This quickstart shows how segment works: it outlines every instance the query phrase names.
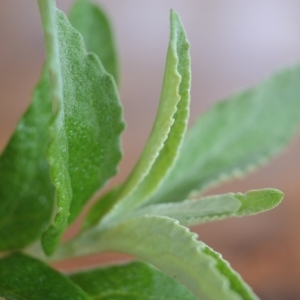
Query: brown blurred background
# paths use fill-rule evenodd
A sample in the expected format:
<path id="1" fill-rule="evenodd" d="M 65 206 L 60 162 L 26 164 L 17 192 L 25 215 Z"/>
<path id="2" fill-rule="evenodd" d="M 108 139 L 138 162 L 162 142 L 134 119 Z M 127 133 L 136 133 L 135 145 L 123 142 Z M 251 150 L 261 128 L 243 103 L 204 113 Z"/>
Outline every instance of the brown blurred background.
<path id="1" fill-rule="evenodd" d="M 123 140 L 125 157 L 121 167 L 121 173 L 114 182 L 124 179 L 140 153 L 151 128 L 159 98 L 169 31 L 169 11 L 172 7 L 180 14 L 186 29 L 191 45 L 192 69 L 193 74 L 192 89 L 191 123 L 214 103 L 236 91 L 258 82 L 275 69 L 300 60 L 300 1 L 292 0 L 244 0 L 218 1 L 204 0 L 144 1 L 132 0 L 122 1 L 104 0 L 100 2 L 111 16 L 116 32 L 117 43 L 120 49 L 122 76 L 121 98 L 124 106 L 127 127 Z M 221 253 L 254 289 L 262 299 L 273 299 L 295 300 L 300 298 L 300 173 L 300 138 L 299 133 L 287 150 L 269 164 L 244 179 L 225 184 L 209 193 L 244 192 L 250 189 L 269 187 L 281 189 L 286 195 L 283 203 L 272 211 L 253 217 L 234 219 L 209 224 L 195 228 L 199 235 L 200 239 Z M 32 0 L 0 0 L 0 150 L 4 147 L 18 119 L 22 115 L 30 100 L 30 93 L 38 78 L 44 55 L 42 34 L 36 1 Z M 112 257 L 105 255 L 65 264 L 55 265 L 60 268 L 74 268 L 78 265 L 100 263 Z M 67 11 L 71 0 L 59 0 L 59 7 Z"/>

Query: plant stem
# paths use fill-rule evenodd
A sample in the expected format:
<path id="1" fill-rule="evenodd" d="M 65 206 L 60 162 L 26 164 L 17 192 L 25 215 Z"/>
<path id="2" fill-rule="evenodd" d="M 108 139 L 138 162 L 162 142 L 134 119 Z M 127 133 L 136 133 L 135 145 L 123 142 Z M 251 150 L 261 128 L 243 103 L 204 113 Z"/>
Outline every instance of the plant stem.
<path id="1" fill-rule="evenodd" d="M 85 256 L 97 253 L 97 254 L 110 251 L 104 244 L 99 245 L 94 242 L 99 238 L 100 232 L 96 232 L 92 231 L 85 232 L 80 234 L 73 239 L 65 243 L 58 245 L 58 246 L 54 254 L 50 257 L 46 256 L 41 246 L 40 241 L 35 242 L 35 243 L 23 250 L 24 253 L 46 262 L 51 262 L 60 261 L 72 258 Z"/>

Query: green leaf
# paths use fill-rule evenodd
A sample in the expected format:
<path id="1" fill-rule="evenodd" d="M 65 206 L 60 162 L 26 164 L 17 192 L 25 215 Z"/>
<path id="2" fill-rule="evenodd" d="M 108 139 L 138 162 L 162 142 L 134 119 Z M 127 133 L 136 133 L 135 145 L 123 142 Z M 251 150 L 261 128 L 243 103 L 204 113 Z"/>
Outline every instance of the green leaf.
<path id="1" fill-rule="evenodd" d="M 300 120 L 300 65 L 279 72 L 254 88 L 237 94 L 223 102 L 217 104 L 202 117 L 188 133 L 181 150 L 180 156 L 171 172 L 155 195 L 151 199 L 151 203 L 183 201 L 192 193 L 199 193 L 223 180 L 227 180 L 251 171 L 267 161 L 284 148 L 294 135 Z"/>
<path id="2" fill-rule="evenodd" d="M 98 55 L 106 71 L 112 74 L 117 83 L 119 82 L 119 66 L 113 33 L 109 19 L 104 12 L 96 5 L 87 0 L 76 0 L 69 13 L 69 20 L 73 27 L 80 32 L 84 39 L 85 45 L 87 50 Z"/>
<path id="3" fill-rule="evenodd" d="M 241 206 L 237 212 L 236 215 L 240 217 L 243 216 L 256 214 L 265 211 L 269 210 L 277 206 L 283 199 L 284 195 L 281 191 L 273 189 L 263 189 L 265 190 L 250 191 L 243 195 L 242 193 L 235 194 L 235 197 L 240 200 Z"/>
<path id="4" fill-rule="evenodd" d="M 51 107 L 50 90 L 47 72 L 44 71 L 40 81 L 33 94 L 33 99 L 32 104 L 18 123 L 16 129 L 0 159 L 0 251 L 15 249 L 24 247 L 39 237 L 50 218 L 53 204 L 54 194 L 54 188 L 50 180 L 49 173 L 49 165 L 45 157 L 46 148 L 49 140 L 49 135 L 47 127 L 51 116 Z"/>
<path id="5" fill-rule="evenodd" d="M 221 258 L 221 256 L 209 248 L 203 243 L 197 240 L 197 235 L 190 232 L 187 228 L 180 225 L 176 220 L 160 216 L 147 216 L 130 220 L 105 231 L 94 228 L 84 232 L 78 237 L 61 247 L 56 255 L 60 257 L 71 255 L 85 255 L 98 252 L 112 251 L 130 254 L 138 258 L 149 262 L 180 282 L 192 292 L 200 299 L 244 300 L 257 299 L 249 287 L 236 272 L 231 269 L 228 263 Z"/>
<path id="6" fill-rule="evenodd" d="M 176 203 L 166 203 L 149 205 L 132 212 L 127 218 L 141 217 L 147 215 L 157 215 L 166 216 L 178 220 L 182 225 L 189 226 L 195 225 L 206 222 L 218 220 L 230 217 L 238 217 L 255 214 L 272 209 L 278 205 L 283 198 L 283 193 L 274 189 L 265 189 L 261 190 L 254 190 L 250 191 L 245 194 L 237 193 L 238 194 L 231 193 L 220 195 L 191 199 Z"/>
<path id="7" fill-rule="evenodd" d="M 123 299 L 134 300 L 149 300 L 153 299 L 170 300 L 197 300 L 187 289 L 165 274 L 150 265 L 140 262 L 134 262 L 129 264 L 98 269 L 70 275 L 70 279 L 73 281 L 94 299 L 119 300 Z"/>
<path id="8" fill-rule="evenodd" d="M 66 299 L 87 300 L 92 299 L 68 278 L 39 261 L 30 257 L 16 253 L 0 260 L 0 296 L 1 296 L 8 300 L 59 300 Z"/>
<path id="9" fill-rule="evenodd" d="M 178 155 L 186 129 L 189 111 L 190 89 L 190 65 L 189 46 L 183 26 L 178 15 L 172 11 L 170 19 L 171 31 L 161 98 L 155 122 L 148 141 L 138 162 L 125 183 L 121 186 L 120 191 L 113 202 L 120 202 L 115 204 L 111 213 L 106 219 L 118 218 L 126 212 L 146 201 L 153 192 L 162 181 L 174 163 Z"/>
<path id="10" fill-rule="evenodd" d="M 72 222 L 80 212 L 87 201 L 117 170 L 117 165 L 121 157 L 119 136 L 123 129 L 124 125 L 121 118 L 121 109 L 115 84 L 113 78 L 104 69 L 97 56 L 86 52 L 81 35 L 72 27 L 64 14 L 55 8 L 55 1 L 49 0 L 40 0 L 39 2 L 45 34 L 48 64 L 51 81 L 53 112 L 53 116 L 50 128 L 51 132 L 51 141 L 47 154 L 51 168 L 51 176 L 56 188 L 56 213 L 51 225 L 43 236 L 42 241 L 45 252 L 49 255 L 53 252 L 68 222 Z"/>

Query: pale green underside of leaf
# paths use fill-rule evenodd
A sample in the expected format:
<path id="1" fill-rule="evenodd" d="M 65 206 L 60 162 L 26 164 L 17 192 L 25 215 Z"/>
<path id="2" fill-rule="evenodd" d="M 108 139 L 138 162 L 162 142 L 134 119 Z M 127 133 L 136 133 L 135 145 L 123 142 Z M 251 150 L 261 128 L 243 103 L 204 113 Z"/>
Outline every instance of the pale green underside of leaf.
<path id="1" fill-rule="evenodd" d="M 61 247 L 56 255 L 61 257 L 69 255 L 85 255 L 98 252 L 111 251 L 126 253 L 148 262 L 152 264 L 177 280 L 191 291 L 200 299 L 244 300 L 257 298 L 236 272 L 231 269 L 228 263 L 221 258 L 221 256 L 209 248 L 203 243 L 197 240 L 197 235 L 190 232 L 187 228 L 180 225 L 176 220 L 160 216 L 147 216 L 130 220 L 112 228 L 102 232 L 94 228 L 85 232 L 71 242 Z"/>
<path id="2" fill-rule="evenodd" d="M 50 219 L 54 195 L 54 188 L 50 180 L 49 173 L 49 166 L 45 156 L 49 135 L 47 128 L 51 115 L 51 105 L 50 92 L 48 77 L 45 71 L 33 94 L 33 101 L 30 107 L 22 118 L 18 123 L 16 129 L 0 159 L 0 251 L 21 248 L 38 238 Z"/>
<path id="3" fill-rule="evenodd" d="M 279 72 L 254 88 L 240 93 L 216 105 L 198 120 L 198 121 L 189 131 L 181 149 L 180 155 L 169 175 L 151 199 L 151 203 L 174 202 L 185 200 L 192 192 L 198 193 L 224 180 L 228 180 L 246 173 L 256 168 L 276 154 L 289 142 L 294 134 L 299 123 L 300 115 L 300 67 L 296 66 Z"/>
<path id="4" fill-rule="evenodd" d="M 185 32 L 179 17 L 175 12 L 171 12 L 171 31 L 163 84 L 161 98 L 155 122 L 148 141 L 142 153 L 140 158 L 128 179 L 121 187 L 115 199 L 111 203 L 117 202 L 113 208 L 111 214 L 106 218 L 118 218 L 126 212 L 146 201 L 162 181 L 172 166 L 177 157 L 186 129 L 189 112 L 190 88 L 190 67 L 189 44 L 187 40 Z"/>
<path id="5" fill-rule="evenodd" d="M 87 0 L 77 0 L 72 6 L 69 15 L 69 19 L 72 26 L 82 34 L 87 50 L 96 54 L 99 58 L 108 73 L 112 74 L 117 83 L 119 82 L 119 66 L 117 52 L 115 45 L 112 28 L 108 18 L 104 12 L 96 5 Z"/>
<path id="6" fill-rule="evenodd" d="M 39 0 L 45 33 L 51 83 L 54 114 L 51 124 L 51 141 L 47 154 L 51 168 L 51 176 L 56 188 L 57 207 L 55 218 L 52 224 L 44 234 L 42 240 L 45 251 L 48 255 L 52 253 L 69 221 L 72 222 L 79 213 L 86 202 L 117 170 L 117 165 L 121 157 L 119 137 L 124 126 L 121 115 L 121 109 L 115 84 L 113 78 L 104 69 L 96 55 L 86 52 L 84 46 L 82 38 L 78 32 L 72 27 L 64 14 L 55 8 L 55 2 L 50 0 L 45 1 Z"/>
<path id="7" fill-rule="evenodd" d="M 58 272 L 52 269 L 43 263 L 33 258 L 16 253 L 0 260 L 0 298 L 3 297 L 8 300 L 60 300 L 64 299 L 85 300 L 90 300 L 92 299 L 69 279 Z"/>
<path id="8" fill-rule="evenodd" d="M 140 262 L 135 262 L 128 264 L 97 269 L 75 274 L 71 274 L 70 279 L 83 289 L 89 296 L 95 300 L 105 299 L 106 300 L 196 300 L 197 298 L 188 290 L 173 279 L 159 270 L 147 264 Z"/>
<path id="9" fill-rule="evenodd" d="M 277 190 L 269 189 L 248 191 L 246 194 L 236 193 L 237 194 L 231 193 L 226 194 L 186 200 L 182 202 L 156 204 L 143 207 L 134 211 L 125 218 L 141 217 L 147 215 L 157 215 L 166 216 L 178 220 L 183 226 L 190 226 L 200 224 L 206 222 L 224 219 L 230 217 L 238 217 L 255 214 L 269 210 L 277 206 L 281 201 L 283 197 L 283 193 Z"/>

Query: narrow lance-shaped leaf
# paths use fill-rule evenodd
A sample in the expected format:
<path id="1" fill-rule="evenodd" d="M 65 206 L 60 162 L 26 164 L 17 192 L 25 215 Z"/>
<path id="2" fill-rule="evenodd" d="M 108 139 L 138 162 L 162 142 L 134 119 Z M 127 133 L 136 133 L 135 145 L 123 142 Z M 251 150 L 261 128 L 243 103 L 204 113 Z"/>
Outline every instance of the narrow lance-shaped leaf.
<path id="1" fill-rule="evenodd" d="M 69 13 L 69 20 L 73 27 L 80 32 L 84 39 L 85 45 L 87 50 L 96 54 L 99 58 L 108 73 L 112 74 L 117 83 L 119 82 L 119 66 L 116 47 L 110 22 L 104 11 L 98 6 L 87 0 L 77 0 L 73 4 Z"/>
<path id="2" fill-rule="evenodd" d="M 152 193 L 163 180 L 175 161 L 185 133 L 189 111 L 190 89 L 190 67 L 189 44 L 183 27 L 179 17 L 175 12 L 171 11 L 171 31 L 161 98 L 155 122 L 149 139 L 137 164 L 126 182 L 121 186 L 119 194 L 114 201 L 120 203 L 116 203 L 111 214 L 106 219 L 118 218 L 126 212 L 146 201 Z"/>
<path id="3" fill-rule="evenodd" d="M 235 176 L 244 174 L 254 169 L 259 165 L 264 163 L 281 150 L 292 138 L 300 121 L 300 65 L 279 72 L 254 88 L 237 94 L 224 101 L 217 104 L 199 119 L 197 123 L 189 131 L 181 149 L 180 156 L 171 172 L 155 195 L 151 199 L 151 203 L 181 201 L 187 198 L 192 192 L 199 193 L 223 180 L 229 180 Z"/>
<path id="4" fill-rule="evenodd" d="M 190 226 L 200 224 L 206 222 L 224 219 L 230 217 L 239 217 L 248 215 L 252 215 L 269 210 L 277 206 L 281 201 L 283 197 L 283 193 L 277 190 L 271 189 L 264 189 L 262 190 L 254 190 L 250 191 L 245 194 L 238 193 L 236 194 L 232 193 L 207 197 L 190 199 L 176 203 L 167 203 L 155 204 L 143 207 L 134 211 L 125 218 L 129 218 L 140 217 L 146 215 L 157 215 L 166 216 L 178 220 L 183 226 Z"/>
<path id="5" fill-rule="evenodd" d="M 173 165 L 177 158 L 184 136 L 186 130 L 189 113 L 189 111 L 191 76 L 189 48 L 189 44 L 182 24 L 178 15 L 172 11 L 171 14 L 171 30 L 170 49 L 171 49 L 168 55 L 173 55 L 177 57 L 176 64 L 166 69 L 164 81 L 168 80 L 172 74 L 179 74 L 181 79 L 178 86 L 169 87 L 178 93 L 180 97 L 180 100 L 176 108 L 176 112 L 174 115 L 174 120 L 164 144 L 148 174 L 141 183 L 134 191 L 130 198 L 136 198 L 139 204 L 140 204 L 147 200 L 151 194 L 164 179 L 164 178 Z"/>
<path id="6" fill-rule="evenodd" d="M 57 253 L 57 257 L 62 257 L 70 255 L 85 255 L 98 252 L 111 251 L 126 253 L 148 262 L 157 267 L 177 280 L 191 291 L 200 299 L 244 300 L 257 299 L 249 287 L 236 272 L 232 270 L 228 263 L 221 258 L 221 256 L 209 248 L 203 243 L 197 240 L 197 235 L 190 232 L 187 228 L 180 225 L 176 220 L 160 216 L 147 216 L 139 218 L 132 219 L 125 222 L 103 232 L 95 227 L 83 233 L 75 239 L 59 248 Z"/>
<path id="7" fill-rule="evenodd" d="M 54 188 L 49 175 L 49 165 L 45 157 L 47 144 L 49 139 L 48 126 L 51 115 L 51 105 L 49 81 L 46 70 L 44 71 L 40 81 L 36 87 L 33 96 L 32 104 L 18 123 L 14 133 L 0 158 L 0 251 L 21 248 L 27 245 L 39 237 L 50 219 L 54 197 Z"/>
<path id="8" fill-rule="evenodd" d="M 134 262 L 129 264 L 109 267 L 87 271 L 75 274 L 71 274 L 70 279 L 83 289 L 88 294 L 94 299 L 118 300 L 116 299 L 141 300 L 159 299 L 164 300 L 196 300 L 197 298 L 188 290 L 172 278 L 150 265 L 140 262 Z"/>
<path id="9" fill-rule="evenodd" d="M 48 255 L 52 253 L 68 223 L 73 221 L 91 195 L 104 184 L 106 180 L 116 173 L 116 168 L 121 156 L 119 142 L 119 136 L 124 127 L 121 117 L 121 110 L 116 89 L 113 78 L 104 69 L 96 55 L 86 53 L 81 36 L 70 24 L 65 15 L 55 7 L 55 1 L 49 0 L 39 0 L 46 40 L 47 56 L 51 81 L 52 97 L 54 114 L 51 124 L 51 141 L 48 151 L 48 157 L 51 167 L 51 176 L 56 188 L 56 196 L 57 200 L 55 217 L 52 224 L 44 234 L 42 240 L 45 251 Z"/>
<path id="10" fill-rule="evenodd" d="M 0 260 L 0 299 L 15 300 L 60 300 L 65 299 L 88 300 L 92 299 L 80 288 L 68 278 L 39 261 L 28 256 L 16 253 Z"/>

